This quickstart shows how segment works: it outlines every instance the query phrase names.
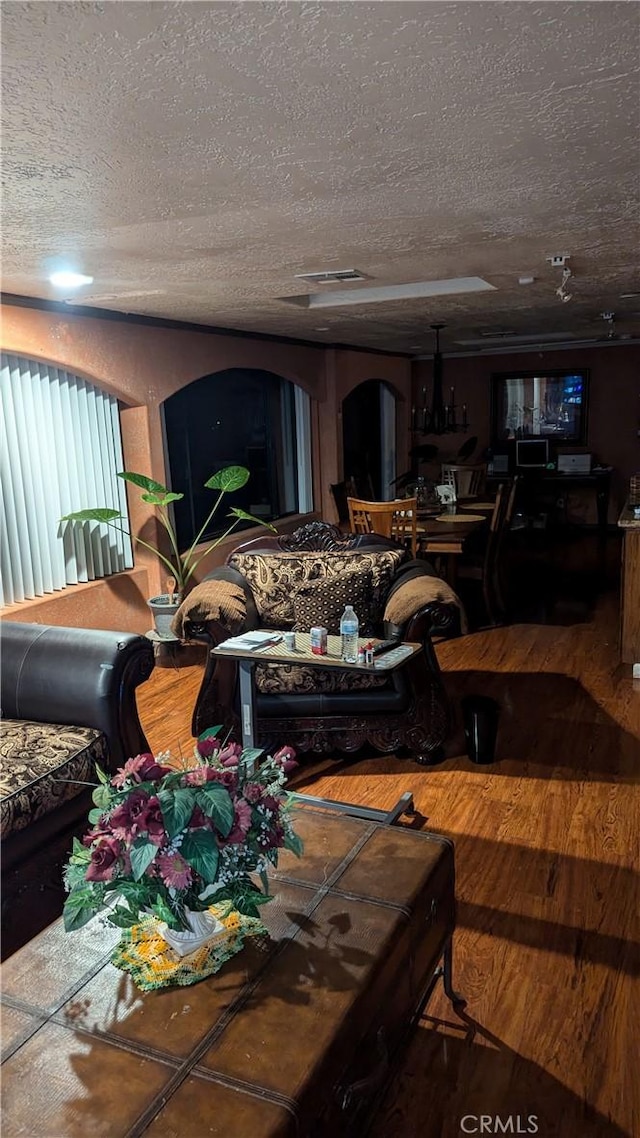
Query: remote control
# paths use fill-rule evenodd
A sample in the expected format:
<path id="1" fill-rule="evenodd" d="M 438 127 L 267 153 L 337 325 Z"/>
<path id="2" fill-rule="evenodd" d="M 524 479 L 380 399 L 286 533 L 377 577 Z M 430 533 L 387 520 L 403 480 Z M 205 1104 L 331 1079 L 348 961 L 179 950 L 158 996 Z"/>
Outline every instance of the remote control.
<path id="1" fill-rule="evenodd" d="M 390 639 L 379 642 L 379 643 L 373 646 L 373 656 L 375 657 L 392 648 L 398 646 L 398 641 Z"/>
<path id="2" fill-rule="evenodd" d="M 374 667 L 378 669 L 388 669 L 393 666 L 412 655 L 413 649 L 410 644 L 397 644 L 397 642 L 395 647 L 387 651 L 378 658 L 374 659 Z"/>

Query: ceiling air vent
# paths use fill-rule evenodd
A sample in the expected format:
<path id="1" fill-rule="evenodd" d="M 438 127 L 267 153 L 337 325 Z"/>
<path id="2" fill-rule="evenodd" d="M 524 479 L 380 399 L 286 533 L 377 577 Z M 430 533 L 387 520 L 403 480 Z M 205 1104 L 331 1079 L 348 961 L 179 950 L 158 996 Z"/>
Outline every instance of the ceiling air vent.
<path id="1" fill-rule="evenodd" d="M 346 269 L 342 270 L 334 270 L 310 273 L 295 274 L 295 279 L 299 279 L 314 284 L 321 284 L 338 283 L 354 281 L 363 281 L 369 279 L 359 271 L 355 269 Z"/>

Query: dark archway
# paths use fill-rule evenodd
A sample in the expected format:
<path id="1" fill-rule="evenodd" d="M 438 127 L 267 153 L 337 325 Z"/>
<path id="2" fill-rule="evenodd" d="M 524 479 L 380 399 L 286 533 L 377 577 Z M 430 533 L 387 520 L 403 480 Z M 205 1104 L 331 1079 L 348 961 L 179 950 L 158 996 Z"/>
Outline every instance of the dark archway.
<path id="1" fill-rule="evenodd" d="M 307 396 L 290 381 L 274 373 L 259 369 L 232 368 L 201 377 L 180 390 L 166 400 L 163 407 L 169 485 L 173 491 L 185 496 L 173 506 L 179 546 L 187 548 L 198 534 L 213 504 L 213 493 L 204 486 L 208 478 L 223 467 L 237 465 L 248 467 L 251 476 L 246 486 L 234 494 L 232 504 L 269 522 L 300 510 L 300 468 L 308 456 L 302 454 L 297 428 L 300 409 L 296 391 L 306 400 Z M 218 532 L 227 519 L 216 517 L 214 521 Z M 212 531 L 202 534 L 202 541 L 214 535 Z"/>
<path id="2" fill-rule="evenodd" d="M 389 496 L 389 486 L 395 474 L 395 394 L 385 381 L 370 379 L 360 384 L 344 399 L 342 407 L 343 441 L 343 467 L 345 481 L 352 479 L 358 496 L 373 500 L 379 500 Z"/>

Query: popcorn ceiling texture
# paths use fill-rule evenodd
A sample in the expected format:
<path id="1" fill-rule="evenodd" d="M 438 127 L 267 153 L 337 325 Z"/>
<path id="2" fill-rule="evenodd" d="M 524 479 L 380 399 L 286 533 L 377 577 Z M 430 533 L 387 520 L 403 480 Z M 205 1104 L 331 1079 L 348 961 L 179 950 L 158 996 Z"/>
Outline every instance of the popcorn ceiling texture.
<path id="1" fill-rule="evenodd" d="M 620 301 L 619 293 L 636 290 L 640 67 L 638 6 L 630 3 L 377 3 L 11 3 L 3 9 L 3 287 L 7 292 L 60 299 L 45 280 L 57 256 L 73 255 L 96 280 L 82 295 L 94 306 L 235 328 L 402 351 L 431 350 L 430 320 L 446 320 L 445 348 L 459 336 L 508 327 L 520 333 L 569 330 L 582 336 L 605 333 L 599 311 L 613 308 L 623 331 L 640 333 L 639 301 Z M 279 300 L 302 291 L 294 273 L 354 266 L 372 278 L 372 286 L 478 274 L 497 287 L 494 293 L 312 312 Z M 572 304 L 561 305 L 554 293 L 561 276 L 544 259 L 555 252 L 570 252 Z M 523 272 L 537 277 L 532 286 L 517 286 Z"/>

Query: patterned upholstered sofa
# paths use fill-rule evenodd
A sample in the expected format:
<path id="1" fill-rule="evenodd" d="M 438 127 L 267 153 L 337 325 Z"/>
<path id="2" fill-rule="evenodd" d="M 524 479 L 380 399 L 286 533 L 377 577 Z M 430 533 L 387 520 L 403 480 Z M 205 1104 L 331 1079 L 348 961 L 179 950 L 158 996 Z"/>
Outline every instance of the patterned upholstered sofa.
<path id="1" fill-rule="evenodd" d="M 404 548 L 381 536 L 345 534 L 325 523 L 314 522 L 289 535 L 259 537 L 236 548 L 225 562 L 189 594 L 175 618 L 173 631 L 181 637 L 205 640 L 211 647 L 239 631 L 262 627 L 308 629 L 318 623 L 336 633 L 345 602 L 353 603 L 361 623 L 361 634 L 421 642 L 424 650 L 396 672 L 378 675 L 294 665 L 259 663 L 255 670 L 258 740 L 262 747 L 289 742 L 300 751 L 352 752 L 367 744 L 385 753 L 408 747 L 419 762 L 432 762 L 449 731 L 449 709 L 432 643 L 432 634 L 457 635 L 465 618 L 457 597 L 425 560 L 412 561 Z M 192 730 L 196 734 L 221 722 L 239 737 L 237 666 L 233 661 L 210 656 L 194 712 Z"/>
<path id="2" fill-rule="evenodd" d="M 149 749 L 137 715 L 134 689 L 151 674 L 154 665 L 153 646 L 145 637 L 127 633 L 59 627 L 7 621 L 0 626 L 2 717 L 0 799 L 2 874 L 3 945 L 4 956 L 55 915 L 51 905 L 62 907 L 61 865 L 70 847 L 73 833 L 85 828 L 87 813 L 91 806 L 91 787 L 85 783 L 95 783 L 95 763 L 113 771 L 128 757 Z"/>

